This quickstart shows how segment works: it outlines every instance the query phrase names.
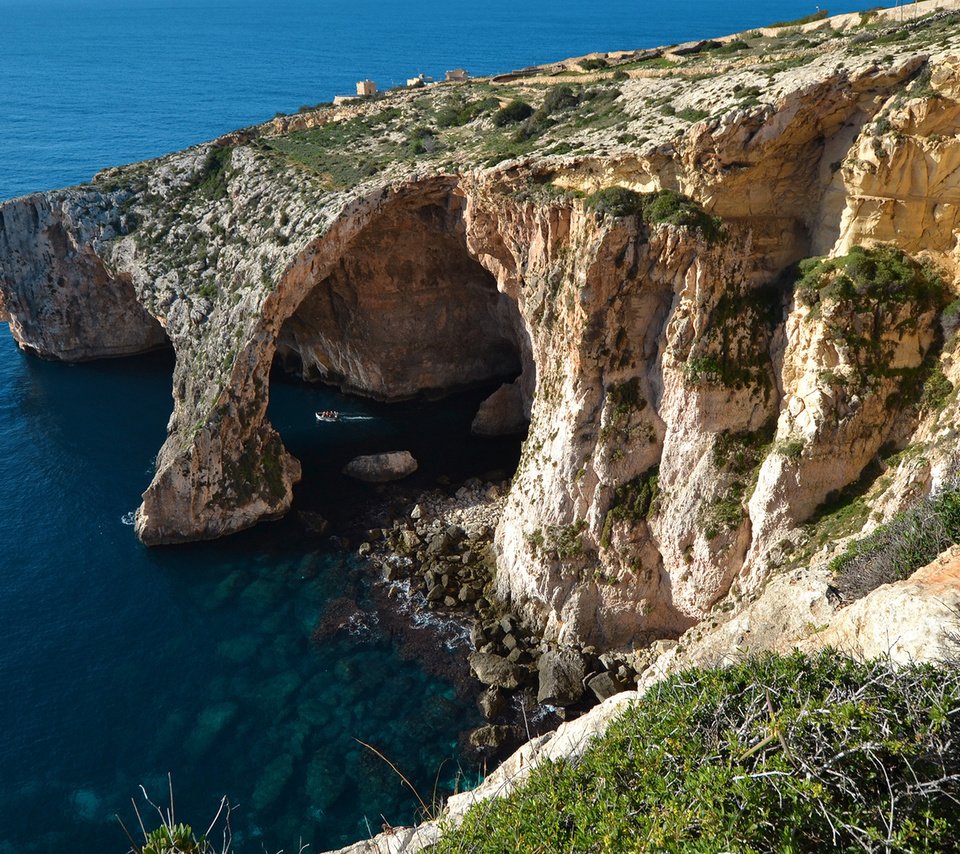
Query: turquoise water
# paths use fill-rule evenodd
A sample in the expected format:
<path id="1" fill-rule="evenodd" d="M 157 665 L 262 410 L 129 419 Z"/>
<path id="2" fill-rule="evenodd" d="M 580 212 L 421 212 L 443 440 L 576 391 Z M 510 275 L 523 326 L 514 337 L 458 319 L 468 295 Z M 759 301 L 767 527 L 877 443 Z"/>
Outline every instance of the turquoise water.
<path id="1" fill-rule="evenodd" d="M 24 357 L 4 332 L 0 342 L 0 854 L 59 851 L 102 854 L 127 847 L 113 813 L 133 821 L 129 800 L 141 782 L 159 799 L 172 772 L 180 817 L 201 825 L 226 793 L 235 806 L 232 823 L 240 851 L 293 850 L 302 837 L 315 851 L 347 842 L 414 816 L 416 803 L 393 773 L 354 739 L 369 741 L 386 753 L 428 796 L 436 777 L 449 784 L 462 761 L 456 739 L 477 720 L 471 698 L 457 691 L 456 645 L 401 633 L 352 556 L 308 539 L 294 518 L 215 544 L 149 551 L 138 544 L 127 521 L 149 479 L 171 406 L 169 354 L 69 367 Z M 381 86 L 459 66 L 484 74 L 598 49 L 635 48 L 724 32 L 814 11 L 810 2 L 690 2 L 667 5 L 614 0 L 597 6 L 559 0 L 388 3 L 369 0 L 340 5 L 326 0 L 0 0 L 0 199 L 84 180 L 105 166 L 157 155 L 349 90 L 356 79 L 373 76 Z M 341 463 L 359 450 L 409 447 L 424 463 L 414 483 L 429 486 L 440 474 L 461 478 L 514 464 L 517 443 L 484 444 L 465 435 L 479 392 L 436 406 L 416 402 L 391 408 L 353 400 L 277 377 L 272 384 L 271 418 L 306 470 L 296 503 L 346 524 L 371 493 L 337 476 Z M 351 425 L 317 425 L 311 413 L 326 407 L 369 417 Z"/>
<path id="2" fill-rule="evenodd" d="M 442 762 L 441 783 L 448 784 L 458 770 L 457 737 L 465 727 L 479 723 L 470 697 L 458 697 L 450 679 L 429 675 L 381 622 L 355 557 L 308 541 L 295 520 L 276 523 L 220 543 L 151 551 L 139 546 L 124 519 L 150 478 L 152 456 L 162 440 L 170 405 L 170 356 L 160 355 L 69 367 L 22 356 L 5 333 L 0 344 L 0 437 L 5 469 L 0 494 L 4 515 L 0 607 L 3 643 L 0 647 L 0 852 L 69 851 L 81 854 L 125 849 L 115 812 L 132 821 L 129 798 L 141 783 L 159 797 L 171 771 L 181 817 L 211 818 L 222 793 L 236 805 L 231 824 L 246 850 L 290 848 L 301 836 L 317 849 L 366 835 L 365 815 L 377 829 L 383 813 L 393 824 L 413 819 L 416 803 L 388 768 L 353 739 L 377 745 L 429 794 Z M 435 429 L 465 433 L 475 394 L 436 407 L 411 403 L 392 410 L 275 379 L 271 415 L 305 463 L 306 483 L 298 504 L 333 514 L 349 491 L 335 472 L 356 446 L 415 445 Z M 364 435 L 330 436 L 311 414 L 323 405 L 369 415 Z M 455 474 L 474 473 L 504 458 L 503 448 L 470 445 Z M 346 603 L 350 624 L 345 632 L 323 617 Z M 440 644 L 430 663 L 458 654 Z"/>

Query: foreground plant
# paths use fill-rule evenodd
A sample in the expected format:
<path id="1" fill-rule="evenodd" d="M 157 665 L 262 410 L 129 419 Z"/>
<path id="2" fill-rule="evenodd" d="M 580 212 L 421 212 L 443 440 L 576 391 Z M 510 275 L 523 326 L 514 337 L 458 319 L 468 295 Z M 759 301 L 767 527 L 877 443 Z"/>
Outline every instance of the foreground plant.
<path id="1" fill-rule="evenodd" d="M 814 658 L 766 656 L 722 670 L 691 670 L 653 688 L 587 750 L 580 764 L 552 763 L 539 767 L 513 796 L 474 807 L 458 830 L 448 829 L 437 848 L 438 852 L 511 851 L 646 852 L 957 851 L 956 821 L 960 811 L 960 669 L 919 666 L 895 670 L 888 662 L 856 663 L 832 651 Z"/>
<path id="2" fill-rule="evenodd" d="M 231 851 L 232 839 L 230 824 L 230 804 L 226 797 L 222 798 L 217 812 L 204 834 L 197 836 L 190 825 L 177 822 L 175 814 L 172 777 L 168 774 L 169 806 L 164 810 L 150 799 L 144 787 L 139 787 L 145 801 L 156 811 L 160 818 L 160 825 L 148 832 L 135 799 L 131 800 L 144 841 L 141 845 L 135 841 L 121 819 L 117 817 L 131 844 L 130 854 L 227 854 Z M 209 841 L 210 835 L 223 818 L 222 839 L 219 848 Z"/>

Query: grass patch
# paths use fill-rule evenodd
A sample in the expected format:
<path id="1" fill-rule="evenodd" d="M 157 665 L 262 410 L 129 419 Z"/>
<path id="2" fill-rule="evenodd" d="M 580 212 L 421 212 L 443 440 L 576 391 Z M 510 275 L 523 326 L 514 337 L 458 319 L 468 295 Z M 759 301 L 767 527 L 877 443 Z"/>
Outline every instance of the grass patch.
<path id="1" fill-rule="evenodd" d="M 741 293 L 725 293 L 718 301 L 711 313 L 708 325 L 697 339 L 683 368 L 685 382 L 691 386 L 703 384 L 720 385 L 729 388 L 761 387 L 770 390 L 773 384 L 772 369 L 766 339 L 773 331 L 781 316 L 781 293 L 776 287 L 766 286 Z M 743 330 L 752 330 L 746 335 Z"/>
<path id="2" fill-rule="evenodd" d="M 391 162 L 411 153 L 411 140 L 407 136 L 405 145 L 390 138 L 390 133 L 403 115 L 399 108 L 387 108 L 369 116 L 361 116 L 265 140 L 266 146 L 282 155 L 288 160 L 305 167 L 323 177 L 331 189 L 352 187 L 379 171 Z"/>
<path id="3" fill-rule="evenodd" d="M 925 565 L 950 546 L 960 541 L 960 481 L 955 480 L 936 497 L 921 500 L 911 508 L 898 514 L 867 536 L 852 543 L 845 552 L 832 560 L 829 568 L 835 573 L 835 585 L 846 599 L 851 601 L 860 598 L 881 585 L 904 579 L 917 569 Z"/>
<path id="4" fill-rule="evenodd" d="M 226 197 L 228 188 L 228 174 L 234 148 L 228 147 L 213 147 L 208 153 L 201 168 L 194 177 L 189 188 L 197 191 L 205 198 L 209 200 L 218 200 Z"/>
<path id="5" fill-rule="evenodd" d="M 690 670 L 654 686 L 589 747 L 579 763 L 545 762 L 510 796 L 473 807 L 459 829 L 447 829 L 434 850 L 438 852 L 566 851 L 767 852 L 882 850 L 955 851 L 956 800 L 960 793 L 960 670 L 925 666 L 895 670 L 886 662 L 858 664 L 831 651 L 815 657 L 767 655 L 720 670 Z"/>
<path id="6" fill-rule="evenodd" d="M 526 537 L 528 544 L 534 552 L 555 560 L 569 560 L 583 556 L 584 546 L 582 534 L 586 530 L 587 524 L 583 519 L 579 521 L 568 525 L 547 526 L 543 529 L 538 529 Z"/>

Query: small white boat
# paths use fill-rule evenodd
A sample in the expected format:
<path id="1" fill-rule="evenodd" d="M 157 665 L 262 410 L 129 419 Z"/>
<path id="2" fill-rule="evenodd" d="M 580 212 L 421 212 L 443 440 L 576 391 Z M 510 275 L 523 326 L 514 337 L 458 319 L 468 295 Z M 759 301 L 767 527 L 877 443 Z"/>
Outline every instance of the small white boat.
<path id="1" fill-rule="evenodd" d="M 320 422 L 335 422 L 340 420 L 340 416 L 339 412 L 332 410 L 326 410 L 322 411 L 317 411 L 315 414 L 316 420 Z"/>

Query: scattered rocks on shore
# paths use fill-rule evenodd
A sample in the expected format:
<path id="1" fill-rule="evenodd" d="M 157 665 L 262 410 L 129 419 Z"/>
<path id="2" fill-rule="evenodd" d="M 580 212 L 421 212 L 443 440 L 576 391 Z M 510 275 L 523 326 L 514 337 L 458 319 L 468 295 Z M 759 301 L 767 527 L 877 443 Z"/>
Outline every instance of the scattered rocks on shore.
<path id="1" fill-rule="evenodd" d="M 479 680 L 486 685 L 497 688 L 514 689 L 518 688 L 525 679 L 517 666 L 503 657 L 493 653 L 475 652 L 469 656 L 470 667 Z"/>
<path id="2" fill-rule="evenodd" d="M 535 698 L 543 713 L 557 721 L 575 717 L 597 702 L 636 685 L 637 674 L 646 660 L 643 653 L 597 655 L 593 648 L 560 648 L 546 642 L 533 628 L 525 625 L 494 598 L 493 585 L 495 562 L 492 538 L 500 517 L 508 484 L 469 480 L 451 496 L 439 490 L 421 494 L 403 516 L 384 527 L 367 531 L 359 552 L 379 563 L 383 581 L 405 591 L 424 609 L 472 625 L 468 639 L 473 651 L 467 656 L 472 674 L 486 687 L 478 700 L 483 717 L 494 726 L 515 725 L 520 705 L 529 708 Z M 489 726 L 471 736 L 469 744 L 490 754 L 511 741 L 496 738 Z"/>
<path id="3" fill-rule="evenodd" d="M 585 662 L 582 656 L 573 649 L 559 649 L 545 652 L 540 658 L 538 669 L 538 692 L 537 699 L 539 703 L 549 703 L 560 706 L 574 705 L 584 695 L 584 682 L 586 678 Z"/>

